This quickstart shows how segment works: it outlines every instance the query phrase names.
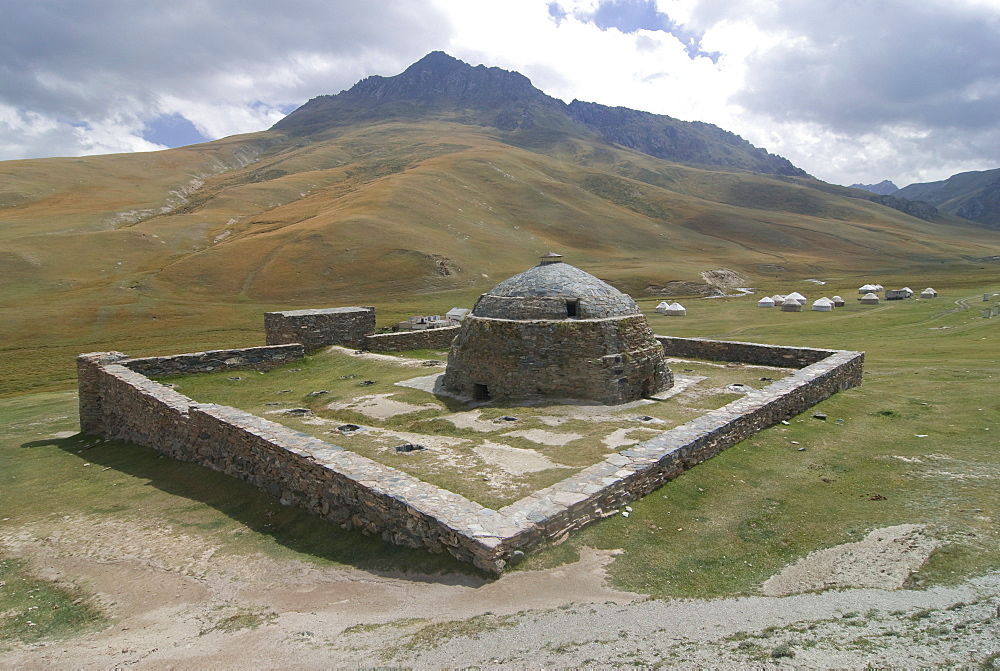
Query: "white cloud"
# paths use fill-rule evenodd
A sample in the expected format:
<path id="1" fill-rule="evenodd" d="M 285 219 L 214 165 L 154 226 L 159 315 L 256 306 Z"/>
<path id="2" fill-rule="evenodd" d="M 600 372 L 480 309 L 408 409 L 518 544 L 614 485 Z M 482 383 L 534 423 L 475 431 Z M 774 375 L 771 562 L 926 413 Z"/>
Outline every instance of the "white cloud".
<path id="1" fill-rule="evenodd" d="M 376 6 L 345 0 L 287 0 L 279 5 L 268 0 L 173 0 L 169 3 L 97 2 L 93 0 L 31 0 L 0 22 L 0 159 L 160 148 L 141 137 L 146 124 L 165 115 L 181 115 L 209 138 L 264 129 L 281 117 L 283 109 L 319 95 L 337 93 L 369 74 L 395 75 L 431 50 L 442 49 L 470 63 L 518 70 L 545 92 L 568 101 L 573 98 L 714 123 L 787 158 L 818 177 L 839 183 L 941 179 L 959 170 L 997 168 L 1000 152 L 1000 4 L 993 0 L 882 0 L 878 3 L 819 0 L 656 0 L 656 11 L 666 14 L 682 39 L 663 30 L 602 30 L 591 20 L 603 0 L 559 0 L 565 14 L 555 21 L 545 0 L 381 0 Z M 700 52 L 685 40 L 700 37 Z"/>

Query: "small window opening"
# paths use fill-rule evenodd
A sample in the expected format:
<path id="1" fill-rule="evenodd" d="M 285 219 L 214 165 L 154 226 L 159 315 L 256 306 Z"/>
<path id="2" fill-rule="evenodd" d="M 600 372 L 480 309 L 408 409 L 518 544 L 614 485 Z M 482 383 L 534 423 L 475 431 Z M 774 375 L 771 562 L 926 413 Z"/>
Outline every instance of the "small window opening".
<path id="1" fill-rule="evenodd" d="M 567 313 L 567 317 L 574 318 L 578 316 L 579 308 L 579 304 L 580 302 L 578 298 L 577 300 L 567 300 L 566 305 Z"/>
<path id="2" fill-rule="evenodd" d="M 485 401 L 490 399 L 490 396 L 488 386 L 484 384 L 477 384 L 473 383 L 473 400 L 480 401 Z"/>

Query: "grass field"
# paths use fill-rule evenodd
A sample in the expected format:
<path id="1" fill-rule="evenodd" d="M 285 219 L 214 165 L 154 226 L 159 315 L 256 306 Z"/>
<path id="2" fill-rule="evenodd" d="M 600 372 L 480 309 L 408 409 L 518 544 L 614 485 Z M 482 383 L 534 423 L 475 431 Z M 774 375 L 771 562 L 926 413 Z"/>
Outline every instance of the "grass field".
<path id="1" fill-rule="evenodd" d="M 996 356 L 1000 319 L 984 319 L 979 312 L 982 293 L 996 288 L 980 282 L 951 288 L 940 278 L 932 278 L 940 298 L 891 302 L 873 308 L 857 305 L 848 285 L 768 287 L 768 293 L 795 289 L 810 296 L 842 294 L 849 306 L 831 313 L 784 313 L 755 307 L 756 297 L 689 300 L 685 319 L 651 315 L 655 300 L 641 300 L 657 333 L 866 350 L 864 386 L 838 394 L 814 408 L 829 417 L 823 422 L 806 413 L 765 431 L 688 472 L 633 505 L 630 518 L 612 517 L 575 534 L 565 543 L 530 556 L 518 571 L 573 560 L 582 546 L 624 550 L 609 568 L 616 586 L 659 596 L 705 596 L 753 593 L 763 580 L 810 551 L 858 539 L 873 528 L 904 523 L 922 524 L 944 544 L 910 581 L 916 587 L 947 584 L 1000 567 L 1000 497 L 996 434 L 1000 431 L 1000 361 Z M 0 589 L 0 612 L 17 613 L 3 622 L 13 639 L 65 635 L 66 626 L 95 626 L 100 612 L 83 610 L 60 622 L 38 619 L 33 627 L 10 624 L 28 619 L 24 603 L 10 584 L 45 590 L 50 605 L 86 604 L 85 586 L 42 581 L 15 557 L 19 528 L 65 532 L 66 525 L 111 520 L 125 527 L 182 529 L 187 538 L 219 545 L 225 554 L 264 553 L 274 557 L 382 570 L 403 568 L 415 572 L 473 571 L 442 557 L 394 547 L 354 532 L 345 532 L 288 507 L 233 479 L 196 466 L 167 459 L 145 448 L 76 435 L 75 396 L 70 390 L 19 395 L 0 400 L 0 543 L 6 585 Z"/>

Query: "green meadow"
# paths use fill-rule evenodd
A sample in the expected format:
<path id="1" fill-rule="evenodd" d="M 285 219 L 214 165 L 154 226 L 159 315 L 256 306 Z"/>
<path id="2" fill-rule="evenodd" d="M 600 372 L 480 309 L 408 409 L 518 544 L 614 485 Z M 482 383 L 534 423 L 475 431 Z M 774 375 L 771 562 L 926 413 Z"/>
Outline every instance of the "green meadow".
<path id="1" fill-rule="evenodd" d="M 905 281 L 918 291 L 930 283 L 941 293 L 938 298 L 858 305 L 855 277 L 817 286 L 801 282 L 770 287 L 751 297 L 684 300 L 688 317 L 663 317 L 652 312 L 658 299 L 640 300 L 656 332 L 671 335 L 862 350 L 866 351 L 865 383 L 741 443 L 636 502 L 630 517 L 615 516 L 586 528 L 562 544 L 533 553 L 517 570 L 536 569 L 575 560 L 582 546 L 622 550 L 608 569 L 615 586 L 661 597 L 700 597 L 754 593 L 764 579 L 811 551 L 859 539 L 875 527 L 918 523 L 943 544 L 909 582 L 916 588 L 953 583 L 1000 567 L 1000 498 L 997 435 L 1000 430 L 1000 358 L 996 357 L 1000 318 L 986 319 L 981 313 L 983 293 L 999 289 L 981 275 L 951 285 L 944 276 Z M 68 384 L 61 390 L 0 398 L 0 540 L 7 546 L 23 527 L 42 533 L 60 530 L 69 518 L 176 528 L 233 555 L 263 553 L 278 560 L 295 560 L 381 571 L 475 573 L 474 569 L 441 556 L 395 547 L 353 531 L 345 531 L 278 502 L 239 481 L 197 466 L 164 458 L 148 448 L 78 434 L 75 393 Z M 0 558 L 0 613 L 14 613 L 0 624 L 10 640 L 36 640 L 99 624 L 102 616 L 87 600 L 86 586 L 42 581 L 31 566 L 9 552 Z M 797 290 L 812 298 L 841 294 L 849 304 L 831 313 L 789 313 L 755 307 L 758 295 Z M 45 617 L 36 617 L 24 597 L 32 589 L 46 605 Z M 355 374 L 382 377 L 390 372 L 354 361 Z M 165 350 L 197 349 L 178 340 Z M 340 378 L 322 387 L 335 391 Z"/>

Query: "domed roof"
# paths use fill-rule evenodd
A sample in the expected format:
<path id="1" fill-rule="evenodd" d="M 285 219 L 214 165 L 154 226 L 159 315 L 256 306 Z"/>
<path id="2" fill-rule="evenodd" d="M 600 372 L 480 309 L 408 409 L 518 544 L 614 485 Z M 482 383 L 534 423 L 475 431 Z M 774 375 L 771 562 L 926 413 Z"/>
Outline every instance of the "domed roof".
<path id="1" fill-rule="evenodd" d="M 640 310 L 632 298 L 592 275 L 571 265 L 543 257 L 543 263 L 501 282 L 481 297 L 473 310 L 474 316 L 507 319 L 563 319 L 568 317 L 585 318 L 601 318 L 640 314 Z"/>

